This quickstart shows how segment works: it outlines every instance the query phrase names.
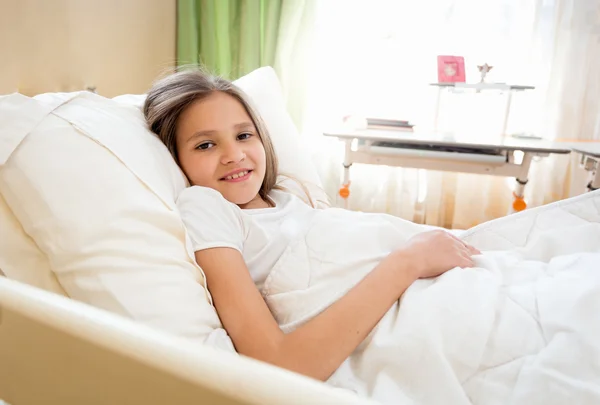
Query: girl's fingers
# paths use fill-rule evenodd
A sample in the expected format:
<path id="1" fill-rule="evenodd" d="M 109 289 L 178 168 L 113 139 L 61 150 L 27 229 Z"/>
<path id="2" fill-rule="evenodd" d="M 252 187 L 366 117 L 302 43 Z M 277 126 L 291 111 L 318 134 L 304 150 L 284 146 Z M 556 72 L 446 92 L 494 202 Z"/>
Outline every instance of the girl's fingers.
<path id="1" fill-rule="evenodd" d="M 459 247 L 459 249 L 462 255 L 470 258 L 473 254 L 469 248 L 469 247 L 463 244 L 462 243 Z"/>
<path id="2" fill-rule="evenodd" d="M 463 263 L 461 266 L 461 267 L 466 268 L 471 268 L 475 266 L 473 259 L 469 256 L 463 256 Z"/>
<path id="3" fill-rule="evenodd" d="M 478 255 L 482 253 L 479 250 L 465 242 L 455 235 L 449 232 L 448 233 L 449 237 L 450 236 L 461 243 L 462 244 L 469 250 L 472 255 Z"/>
<path id="4" fill-rule="evenodd" d="M 480 255 L 481 253 L 478 249 L 472 246 L 467 244 L 468 245 L 466 245 L 472 255 Z"/>

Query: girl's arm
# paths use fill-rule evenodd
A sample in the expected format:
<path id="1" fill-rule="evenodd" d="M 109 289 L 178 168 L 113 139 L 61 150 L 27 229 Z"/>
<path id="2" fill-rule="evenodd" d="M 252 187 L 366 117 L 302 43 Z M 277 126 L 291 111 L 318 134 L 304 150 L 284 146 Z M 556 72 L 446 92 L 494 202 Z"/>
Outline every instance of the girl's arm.
<path id="1" fill-rule="evenodd" d="M 285 334 L 281 331 L 250 276 L 242 255 L 236 250 L 229 248 L 214 248 L 196 252 L 196 260 L 207 276 L 208 287 L 212 295 L 218 313 L 225 328 L 232 339 L 238 353 L 324 381 L 330 376 L 364 339 L 391 306 L 418 277 L 436 276 L 456 266 L 467 267 L 472 265 L 471 254 L 476 253 L 473 249 L 444 232 L 434 231 L 416 236 L 406 247 L 391 254 L 344 296 L 319 315 L 289 334 Z M 432 248 L 436 250 L 435 258 L 431 257 Z"/>

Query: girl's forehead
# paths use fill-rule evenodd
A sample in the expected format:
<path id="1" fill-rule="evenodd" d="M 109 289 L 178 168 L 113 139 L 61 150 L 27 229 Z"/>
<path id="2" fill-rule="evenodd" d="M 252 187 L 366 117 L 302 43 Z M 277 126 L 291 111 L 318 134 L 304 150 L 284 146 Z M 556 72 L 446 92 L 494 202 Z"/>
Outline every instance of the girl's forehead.
<path id="1" fill-rule="evenodd" d="M 223 132 L 233 130 L 237 130 L 241 125 L 246 124 L 253 125 L 253 121 L 241 101 L 228 94 L 220 92 L 216 92 L 205 98 L 201 99 L 194 102 L 182 112 L 177 124 L 177 136 L 190 137 L 196 133 L 201 132 Z"/>
<path id="2" fill-rule="evenodd" d="M 239 100 L 233 96 L 222 92 L 215 92 L 208 96 L 208 97 L 197 100 L 188 108 L 197 114 L 203 114 L 207 116 L 206 118 L 213 117 L 217 119 L 225 119 L 230 117 L 243 116 L 249 117 L 245 105 Z"/>

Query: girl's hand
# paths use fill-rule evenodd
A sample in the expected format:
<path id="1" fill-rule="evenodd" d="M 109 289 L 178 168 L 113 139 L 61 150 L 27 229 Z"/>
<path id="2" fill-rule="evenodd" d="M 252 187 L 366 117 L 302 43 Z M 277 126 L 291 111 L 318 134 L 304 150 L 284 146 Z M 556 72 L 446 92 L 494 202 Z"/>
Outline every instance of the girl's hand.
<path id="1" fill-rule="evenodd" d="M 417 278 L 426 278 L 438 276 L 456 267 L 461 267 L 466 268 L 475 266 L 471 256 L 481 254 L 479 250 L 469 245 L 450 233 L 442 230 L 436 230 L 419 234 L 411 238 L 404 246 L 394 253 L 399 254 L 401 260 L 406 260 L 410 263 L 409 267 L 414 271 Z"/>

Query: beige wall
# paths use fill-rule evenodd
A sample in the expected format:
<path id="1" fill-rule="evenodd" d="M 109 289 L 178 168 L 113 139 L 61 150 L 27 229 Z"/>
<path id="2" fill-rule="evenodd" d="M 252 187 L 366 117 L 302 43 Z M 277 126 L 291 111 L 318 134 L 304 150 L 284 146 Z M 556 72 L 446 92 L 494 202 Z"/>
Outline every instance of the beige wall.
<path id="1" fill-rule="evenodd" d="M 17 91 L 29 95 L 52 91 L 77 91 L 89 86 L 95 86 L 99 94 L 111 97 L 119 94 L 144 92 L 157 75 L 174 66 L 176 51 L 176 0 L 0 0 L 0 95 Z"/>

